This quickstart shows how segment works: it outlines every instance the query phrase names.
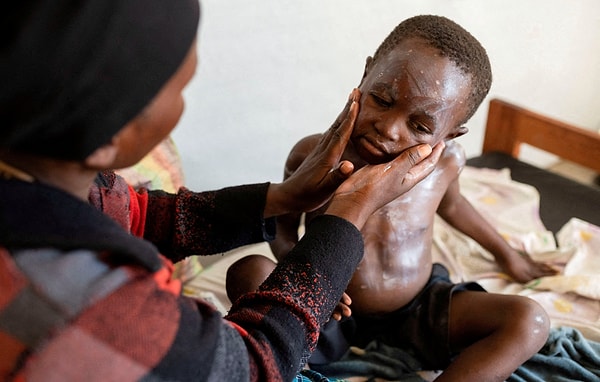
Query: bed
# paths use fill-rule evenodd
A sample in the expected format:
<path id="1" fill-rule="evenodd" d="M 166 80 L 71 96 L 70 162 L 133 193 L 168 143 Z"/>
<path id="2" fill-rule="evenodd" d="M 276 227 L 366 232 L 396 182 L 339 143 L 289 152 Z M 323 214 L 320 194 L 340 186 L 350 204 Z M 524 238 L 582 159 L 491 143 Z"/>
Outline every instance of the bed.
<path id="1" fill-rule="evenodd" d="M 487 122 L 481 156 L 468 159 L 468 165 L 480 168 L 509 169 L 513 180 L 534 186 L 540 192 L 540 217 L 547 228 L 555 233 L 574 216 L 600 226 L 600 209 L 595 207 L 600 205 L 598 190 L 528 164 L 518 159 L 522 145 L 526 144 L 556 155 L 560 158 L 572 162 L 600 173 L 600 134 L 565 123 L 498 99 L 492 99 L 489 105 Z"/>
<path id="2" fill-rule="evenodd" d="M 557 354 L 574 363 L 554 365 L 556 372 L 571 377 L 563 380 L 600 380 L 600 336 L 600 189 L 580 183 L 528 163 L 519 157 L 523 143 L 535 147 L 592 170 L 600 174 L 600 134 L 565 123 L 498 99 L 491 99 L 489 106 L 482 155 L 469 159 L 460 179 L 462 192 L 514 247 L 524 250 L 535 259 L 553 263 L 561 272 L 556 276 L 540 278 L 525 285 L 514 283 L 498 269 L 491 255 L 469 238 L 455 231 L 439 218 L 435 221 L 434 260 L 447 265 L 453 280 L 476 280 L 491 292 L 518 294 L 530 297 L 543 305 L 550 315 L 555 341 L 538 364 L 532 364 L 510 380 L 548 380 L 548 365 L 558 360 Z M 207 299 L 225 314 L 230 304 L 224 291 L 224 277 L 227 267 L 237 259 L 253 252 L 273 256 L 266 242 L 232 251 L 205 268 L 200 275 L 184 283 L 186 293 Z M 354 349 L 348 363 L 338 365 L 342 368 L 351 365 L 344 376 L 353 381 L 403 381 L 432 380 L 438 371 L 417 371 L 399 375 L 397 359 L 405 356 L 396 354 L 383 362 L 387 372 L 376 374 L 369 366 L 374 360 L 391 354 L 379 354 L 373 359 L 372 352 L 387 353 L 388 349 Z M 367 367 L 366 375 L 356 375 Z M 572 350 L 565 353 L 564 346 Z"/>

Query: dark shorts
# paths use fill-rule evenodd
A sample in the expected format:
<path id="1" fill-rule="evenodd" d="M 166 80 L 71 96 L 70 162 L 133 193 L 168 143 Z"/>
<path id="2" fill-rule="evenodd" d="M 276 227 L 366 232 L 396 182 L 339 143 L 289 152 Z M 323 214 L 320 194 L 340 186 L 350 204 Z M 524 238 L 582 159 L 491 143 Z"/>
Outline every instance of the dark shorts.
<path id="1" fill-rule="evenodd" d="M 372 341 L 376 340 L 387 345 L 413 352 L 426 368 L 438 370 L 445 368 L 456 354 L 452 353 L 449 344 L 448 320 L 450 303 L 453 293 L 466 290 L 475 291 L 485 291 L 479 284 L 472 282 L 455 284 L 450 281 L 447 269 L 440 264 L 434 264 L 430 278 L 424 288 L 409 304 L 398 310 L 384 316 L 372 317 L 354 315 L 339 322 L 334 320 L 329 321 L 321 331 L 317 349 L 310 359 L 308 364 L 326 364 L 337 360 L 343 356 L 351 345 L 363 348 Z"/>

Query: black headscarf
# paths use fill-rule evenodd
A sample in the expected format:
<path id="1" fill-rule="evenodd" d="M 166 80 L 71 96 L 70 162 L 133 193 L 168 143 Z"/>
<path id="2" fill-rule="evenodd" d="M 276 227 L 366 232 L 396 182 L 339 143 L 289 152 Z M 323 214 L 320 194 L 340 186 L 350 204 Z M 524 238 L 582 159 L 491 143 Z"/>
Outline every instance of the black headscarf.
<path id="1" fill-rule="evenodd" d="M 198 0 L 23 0 L 11 3 L 0 15 L 0 141 L 0 147 L 56 158 L 72 160 L 81 160 L 107 142 L 145 107 L 180 66 L 196 36 L 200 14 Z"/>

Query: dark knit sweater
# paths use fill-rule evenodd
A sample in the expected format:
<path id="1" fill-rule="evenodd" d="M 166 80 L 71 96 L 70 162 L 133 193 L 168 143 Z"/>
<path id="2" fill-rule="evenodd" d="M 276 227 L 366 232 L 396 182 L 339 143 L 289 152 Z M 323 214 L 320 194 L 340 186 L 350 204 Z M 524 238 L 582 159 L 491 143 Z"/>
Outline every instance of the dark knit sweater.
<path id="1" fill-rule="evenodd" d="M 238 381 L 287 381 L 292 379 L 316 343 L 319 328 L 330 316 L 363 253 L 362 237 L 357 229 L 345 220 L 330 215 L 315 219 L 303 238 L 257 292 L 239 300 L 224 319 L 206 303 L 181 296 L 179 282 L 171 279 L 172 262 L 193 254 L 208 255 L 271 238 L 274 222 L 261 218 L 268 184 L 234 187 L 212 192 L 196 193 L 183 189 L 176 194 L 135 192 L 119 178 L 105 173 L 90 193 L 90 205 L 54 188 L 15 180 L 0 180 L 0 380 L 55 381 Z"/>

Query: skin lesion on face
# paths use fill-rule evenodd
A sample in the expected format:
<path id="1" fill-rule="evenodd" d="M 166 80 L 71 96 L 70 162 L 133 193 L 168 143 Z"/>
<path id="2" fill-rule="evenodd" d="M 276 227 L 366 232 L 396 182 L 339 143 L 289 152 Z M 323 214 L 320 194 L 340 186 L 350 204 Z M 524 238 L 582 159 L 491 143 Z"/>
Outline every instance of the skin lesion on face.
<path id="1" fill-rule="evenodd" d="M 352 138 L 357 152 L 369 163 L 385 158 L 378 158 L 377 151 L 384 153 L 388 161 L 410 147 L 424 142 L 433 146 L 443 140 L 452 139 L 465 133 L 466 129 L 461 128 L 460 124 L 468 113 L 467 99 L 470 91 L 470 77 L 457 67 L 455 63 L 440 54 L 438 50 L 419 39 L 407 39 L 376 62 L 368 58 L 363 78 L 359 87 L 362 94 L 360 111 Z"/>

